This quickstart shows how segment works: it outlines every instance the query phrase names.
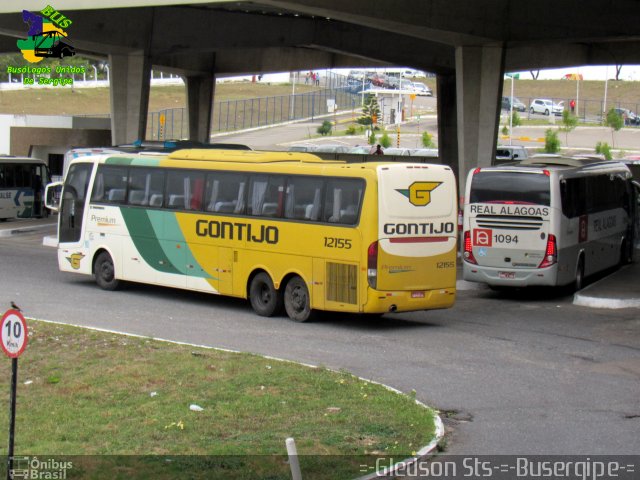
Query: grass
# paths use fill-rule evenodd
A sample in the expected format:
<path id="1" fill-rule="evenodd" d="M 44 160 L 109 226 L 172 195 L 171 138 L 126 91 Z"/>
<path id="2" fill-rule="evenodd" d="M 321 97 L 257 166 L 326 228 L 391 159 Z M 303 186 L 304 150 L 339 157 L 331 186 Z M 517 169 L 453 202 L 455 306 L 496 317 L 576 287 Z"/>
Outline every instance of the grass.
<path id="1" fill-rule="evenodd" d="M 49 89 L 33 89 L 17 91 L 0 91 L 0 114 L 38 114 L 47 115 L 62 114 L 66 115 L 79 114 L 108 114 L 110 110 L 109 88 L 68 89 L 53 88 Z M 529 101 L 534 98 L 570 99 L 576 97 L 576 82 L 567 80 L 534 80 L 523 79 L 516 80 L 514 95 L 528 105 Z M 235 100 L 259 97 L 289 95 L 292 91 L 291 85 L 243 82 L 229 83 L 216 84 L 215 101 Z M 185 88 L 181 86 L 158 86 L 150 88 L 149 113 L 172 108 L 183 108 L 186 104 Z M 637 82 L 631 81 L 609 82 L 607 97 L 609 105 L 621 103 L 634 110 L 636 105 L 640 105 L 640 90 Z M 604 81 L 580 81 L 580 100 L 598 102 L 604 97 Z M 437 96 L 437 86 L 434 78 L 414 79 L 423 82 L 432 88 Z M 316 88 L 308 85 L 296 85 L 296 93 L 303 93 Z M 504 82 L 503 95 L 510 95 L 510 79 Z"/>
<path id="2" fill-rule="evenodd" d="M 130 461 L 141 462 L 154 478 L 168 468 L 166 458 L 178 456 L 169 467 L 184 468 L 183 463 L 230 462 L 225 478 L 287 478 L 285 438 L 295 437 L 305 478 L 352 478 L 357 476 L 363 461 L 373 464 L 376 456 L 392 456 L 400 460 L 431 441 L 434 436 L 434 412 L 416 404 L 412 396 L 401 395 L 346 373 L 307 367 L 248 354 L 219 351 L 29 320 L 29 345 L 19 361 L 19 371 L 15 455 L 35 455 L 82 456 L 85 471 L 98 463 L 103 470 L 122 456 L 140 456 Z M 0 383 L 8 407 L 10 363 L 7 359 Z M 0 431 L 8 431 L 7 417 L 0 416 Z M 192 403 L 205 409 L 198 412 L 189 410 Z M 264 477 L 255 474 L 264 467 Z"/>

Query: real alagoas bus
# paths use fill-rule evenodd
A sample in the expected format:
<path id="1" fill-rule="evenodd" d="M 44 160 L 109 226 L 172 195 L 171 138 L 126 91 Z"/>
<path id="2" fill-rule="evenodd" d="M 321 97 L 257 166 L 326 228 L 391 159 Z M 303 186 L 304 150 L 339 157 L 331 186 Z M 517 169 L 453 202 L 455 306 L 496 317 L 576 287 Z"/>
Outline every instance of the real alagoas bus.
<path id="1" fill-rule="evenodd" d="M 452 307 L 455 299 L 456 269 L 456 183 L 451 168 L 442 165 L 382 162 L 352 164 L 324 160 L 307 153 L 204 150 L 181 150 L 168 155 L 108 154 L 73 159 L 64 183 L 60 204 L 48 206 L 59 211 L 59 269 L 94 276 L 101 287 L 112 291 L 124 280 L 248 298 L 257 314 L 270 317 L 284 310 L 292 320 L 307 321 L 315 311 L 370 313 L 402 312 Z"/>

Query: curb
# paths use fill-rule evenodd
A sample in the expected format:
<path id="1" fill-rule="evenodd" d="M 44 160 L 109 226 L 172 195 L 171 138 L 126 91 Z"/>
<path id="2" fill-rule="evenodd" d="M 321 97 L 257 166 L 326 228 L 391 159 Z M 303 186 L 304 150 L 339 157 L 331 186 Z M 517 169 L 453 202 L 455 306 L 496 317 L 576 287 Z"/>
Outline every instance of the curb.
<path id="1" fill-rule="evenodd" d="M 0 229 L 0 237 L 6 237 L 11 236 L 15 234 L 36 231 L 42 229 L 49 228 L 56 225 L 58 223 L 57 222 L 51 223 L 39 225 L 24 226 L 24 227 L 17 226 L 14 228 L 10 228 Z"/>

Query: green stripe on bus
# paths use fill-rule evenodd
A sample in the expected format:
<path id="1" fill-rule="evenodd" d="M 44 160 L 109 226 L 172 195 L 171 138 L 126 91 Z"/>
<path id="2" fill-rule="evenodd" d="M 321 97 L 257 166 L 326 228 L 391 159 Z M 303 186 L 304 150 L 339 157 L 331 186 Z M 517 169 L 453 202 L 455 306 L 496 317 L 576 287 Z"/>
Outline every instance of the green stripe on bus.
<path id="1" fill-rule="evenodd" d="M 146 210 L 137 208 L 130 208 L 122 207 L 121 210 L 124 220 L 133 242 L 136 248 L 147 264 L 156 270 L 166 273 L 185 273 L 177 268 L 169 259 L 162 247 L 158 237 L 158 232 L 156 232 L 148 215 Z"/>

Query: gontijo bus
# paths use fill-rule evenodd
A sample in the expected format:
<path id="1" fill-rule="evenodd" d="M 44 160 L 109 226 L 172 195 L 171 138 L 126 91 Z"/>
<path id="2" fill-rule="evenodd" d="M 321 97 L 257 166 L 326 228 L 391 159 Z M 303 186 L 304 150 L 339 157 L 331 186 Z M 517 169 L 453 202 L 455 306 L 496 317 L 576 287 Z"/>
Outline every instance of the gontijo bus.
<path id="1" fill-rule="evenodd" d="M 478 168 L 469 173 L 466 184 L 463 227 L 463 276 L 465 280 L 485 283 L 491 286 L 530 286 L 535 285 L 558 286 L 568 285 L 578 290 L 582 287 L 584 277 L 622 263 L 631 262 L 634 246 L 634 227 L 637 211 L 637 200 L 629 169 L 621 163 L 557 157 L 534 157 L 513 166 Z"/>
<path id="2" fill-rule="evenodd" d="M 133 281 L 248 298 L 255 312 L 266 317 L 285 309 L 291 320 L 306 321 L 314 310 L 369 313 L 401 312 L 451 307 L 454 302 L 456 277 L 456 185 L 451 168 L 440 165 L 389 163 L 350 164 L 324 161 L 312 154 L 283 152 L 222 151 L 198 149 L 178 151 L 162 157 L 139 154 L 112 154 L 83 157 L 72 160 L 63 188 L 59 210 L 59 267 L 63 271 L 94 275 L 99 287 L 114 290 L 121 280 Z"/>

